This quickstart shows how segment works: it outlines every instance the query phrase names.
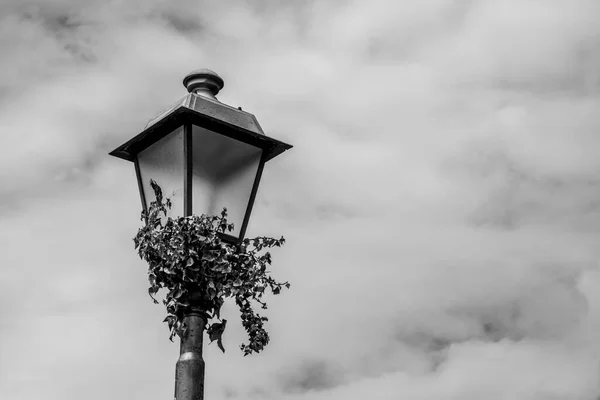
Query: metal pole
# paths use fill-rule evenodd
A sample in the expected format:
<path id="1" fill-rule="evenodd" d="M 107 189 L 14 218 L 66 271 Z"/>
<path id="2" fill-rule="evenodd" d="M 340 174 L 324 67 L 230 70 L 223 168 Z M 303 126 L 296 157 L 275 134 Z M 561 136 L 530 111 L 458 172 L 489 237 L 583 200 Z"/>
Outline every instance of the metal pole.
<path id="1" fill-rule="evenodd" d="M 187 327 L 181 338 L 180 352 L 180 356 L 176 364 L 175 385 L 175 400 L 204 400 L 204 386 L 205 364 L 202 358 L 203 334 L 206 323 L 205 314 L 198 310 L 192 309 L 184 315 L 184 322 Z"/>

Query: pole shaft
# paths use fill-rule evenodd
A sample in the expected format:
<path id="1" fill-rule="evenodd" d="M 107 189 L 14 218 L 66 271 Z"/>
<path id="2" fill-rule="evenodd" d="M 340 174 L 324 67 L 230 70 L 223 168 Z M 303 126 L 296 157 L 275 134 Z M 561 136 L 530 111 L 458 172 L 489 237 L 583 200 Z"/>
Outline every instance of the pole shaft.
<path id="1" fill-rule="evenodd" d="M 206 321 L 201 313 L 192 311 L 184 316 L 184 322 L 187 327 L 181 338 L 180 352 L 180 356 L 176 364 L 175 385 L 175 400 L 204 400 L 204 386 L 205 364 L 202 357 L 203 333 L 205 327 Z"/>

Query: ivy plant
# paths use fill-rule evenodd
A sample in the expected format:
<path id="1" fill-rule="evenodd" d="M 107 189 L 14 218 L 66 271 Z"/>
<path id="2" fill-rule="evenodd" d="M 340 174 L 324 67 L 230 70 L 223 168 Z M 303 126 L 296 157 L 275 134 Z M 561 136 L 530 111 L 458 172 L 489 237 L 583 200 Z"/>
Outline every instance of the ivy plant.
<path id="1" fill-rule="evenodd" d="M 181 336 L 185 332 L 184 314 L 192 308 L 203 313 L 207 323 L 207 332 L 211 341 L 217 340 L 220 348 L 225 351 L 220 340 L 227 321 L 221 318 L 220 312 L 226 298 L 232 298 L 240 310 L 241 322 L 248 335 L 248 343 L 242 343 L 240 347 L 245 356 L 262 351 L 269 341 L 269 335 L 263 325 L 268 319 L 255 311 L 256 306 L 267 309 L 263 296 L 268 292 L 278 295 L 284 287 L 290 288 L 289 282 L 277 282 L 270 276 L 271 255 L 267 249 L 282 246 L 285 242 L 284 238 L 259 237 L 243 240 L 238 246 L 224 242 L 218 234 L 233 231 L 233 225 L 227 221 L 227 210 L 223 209 L 219 216 L 195 215 L 176 218 L 166 217 L 171 205 L 170 199 L 164 197 L 158 184 L 153 179 L 150 183 L 156 198 L 142 214 L 143 225 L 134 238 L 135 247 L 141 259 L 148 263 L 149 296 L 158 305 L 155 295 L 163 288 L 167 294 L 163 300 L 167 313 L 164 322 L 168 323 L 171 342 L 176 334 Z"/>

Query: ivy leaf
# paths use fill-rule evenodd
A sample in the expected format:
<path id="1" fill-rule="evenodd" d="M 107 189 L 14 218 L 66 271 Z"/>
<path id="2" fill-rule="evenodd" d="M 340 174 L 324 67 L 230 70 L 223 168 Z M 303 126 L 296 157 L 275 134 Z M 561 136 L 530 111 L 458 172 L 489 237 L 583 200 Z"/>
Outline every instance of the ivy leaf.
<path id="1" fill-rule="evenodd" d="M 162 321 L 168 323 L 169 330 L 172 330 L 172 328 L 176 321 L 176 317 L 173 315 L 169 315 Z"/>
<path id="2" fill-rule="evenodd" d="M 185 292 L 185 290 L 183 288 L 179 287 L 179 289 L 178 287 L 173 295 L 173 297 L 176 299 L 180 299 L 181 297 Z"/>
<path id="3" fill-rule="evenodd" d="M 208 288 L 207 293 L 209 297 L 209 300 L 213 300 L 217 295 L 217 291 L 213 288 Z"/>
<path id="4" fill-rule="evenodd" d="M 220 311 L 221 305 L 219 305 L 214 308 L 213 317 L 215 316 L 220 320 L 221 320 L 220 313 Z"/>
<path id="5" fill-rule="evenodd" d="M 226 327 L 227 320 L 223 319 L 222 323 L 214 323 L 207 329 L 207 333 L 211 342 L 217 340 L 217 344 L 224 354 L 225 350 L 222 343 L 222 336 L 224 331 Z"/>
<path id="6" fill-rule="evenodd" d="M 148 288 L 148 293 L 149 295 L 152 299 L 154 303 L 154 304 L 158 304 L 158 301 L 152 296 L 154 295 L 158 292 L 159 288 L 158 286 L 152 286 Z"/>

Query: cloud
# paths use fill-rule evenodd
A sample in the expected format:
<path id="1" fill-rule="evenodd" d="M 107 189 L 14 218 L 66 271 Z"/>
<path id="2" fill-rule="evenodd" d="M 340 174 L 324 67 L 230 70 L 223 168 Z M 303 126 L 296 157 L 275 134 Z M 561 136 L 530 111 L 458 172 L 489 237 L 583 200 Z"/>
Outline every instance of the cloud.
<path id="1" fill-rule="evenodd" d="M 130 239 L 135 233 L 139 208 L 132 166 L 105 154 L 143 129 L 147 121 L 185 93 L 179 79 L 196 67 L 212 67 L 226 79 L 219 100 L 255 114 L 268 134 L 293 144 L 293 150 L 267 164 L 248 234 L 285 235 L 289 242 L 274 254 L 274 276 L 291 281 L 292 289 L 270 300 L 268 315 L 272 342 L 261 356 L 242 358 L 235 348 L 244 338 L 244 330 L 229 317 L 224 356 L 214 346 L 206 346 L 207 398 L 333 399 L 337 398 L 410 399 L 593 399 L 598 396 L 600 347 L 595 334 L 600 326 L 598 287 L 598 140 L 599 72 L 597 2 L 582 0 L 568 3 L 535 1 L 423 1 L 418 4 L 396 1 L 256 2 L 146 1 L 53 1 L 0 2 L 0 47 L 5 61 L 0 67 L 0 195 L 2 199 L 0 309 L 0 398 L 50 398 L 163 397 L 171 395 L 177 348 L 168 342 L 161 309 L 147 299 L 144 264 L 137 260 Z M 229 303 L 223 313 L 231 315 L 236 309 Z"/>

